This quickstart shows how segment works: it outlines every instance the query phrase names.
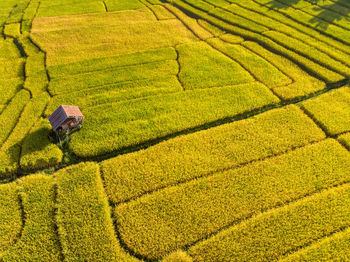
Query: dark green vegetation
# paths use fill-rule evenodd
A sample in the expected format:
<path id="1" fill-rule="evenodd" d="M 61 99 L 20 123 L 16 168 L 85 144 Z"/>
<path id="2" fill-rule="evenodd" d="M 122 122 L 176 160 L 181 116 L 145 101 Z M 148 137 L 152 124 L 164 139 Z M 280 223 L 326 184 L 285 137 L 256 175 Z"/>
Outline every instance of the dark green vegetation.
<path id="1" fill-rule="evenodd" d="M 183 261 L 350 261 L 350 88 L 350 3 L 346 0 L 306 1 L 302 0 L 1 0 L 0 8 L 0 261 Z M 61 145 L 49 140 L 51 128 L 47 118 L 61 104 L 79 105 L 85 117 L 83 129 L 70 135 L 69 142 Z"/>

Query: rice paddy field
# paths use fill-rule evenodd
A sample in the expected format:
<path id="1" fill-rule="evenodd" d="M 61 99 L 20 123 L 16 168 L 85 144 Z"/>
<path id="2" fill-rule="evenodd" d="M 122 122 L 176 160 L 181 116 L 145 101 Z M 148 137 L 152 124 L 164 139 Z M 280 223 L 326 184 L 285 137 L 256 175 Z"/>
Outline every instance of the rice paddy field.
<path id="1" fill-rule="evenodd" d="M 258 261 L 350 261 L 350 0 L 0 0 L 0 261 L 121 261 L 125 262 Z M 51 126 L 47 118 L 61 104 L 79 106 L 85 117 L 83 128 L 69 136 L 69 141 L 62 144 L 50 139 Z"/>

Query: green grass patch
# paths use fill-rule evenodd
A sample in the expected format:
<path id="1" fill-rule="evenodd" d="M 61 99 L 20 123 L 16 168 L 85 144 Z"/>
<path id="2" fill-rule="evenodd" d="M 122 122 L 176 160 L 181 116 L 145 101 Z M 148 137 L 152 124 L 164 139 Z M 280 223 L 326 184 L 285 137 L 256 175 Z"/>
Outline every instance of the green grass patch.
<path id="1" fill-rule="evenodd" d="M 180 69 L 179 78 L 186 90 L 224 86 L 247 83 L 248 82 L 253 82 L 255 79 L 236 62 L 218 51 L 214 49 L 204 42 L 195 42 L 178 46 Z"/>
<path id="2" fill-rule="evenodd" d="M 314 99 L 309 100 L 302 103 L 302 107 L 314 117 L 327 131 L 331 135 L 335 135 L 350 131 L 350 87 L 343 87 L 343 88 L 336 90 L 330 92 L 322 95 Z"/>
<path id="3" fill-rule="evenodd" d="M 18 188 L 24 210 L 25 221 L 22 233 L 19 240 L 0 256 L 1 261 L 62 261 L 62 255 L 60 251 L 59 242 L 55 226 L 55 194 L 53 177 L 38 175 L 29 176 L 18 181 Z"/>
<path id="4" fill-rule="evenodd" d="M 83 111 L 86 118 L 83 130 L 73 135 L 69 146 L 74 153 L 82 157 L 95 156 L 112 152 L 125 147 L 137 145 L 155 139 L 224 118 L 234 116 L 248 111 L 279 102 L 279 100 L 265 87 L 258 83 L 252 83 L 243 85 L 197 90 L 165 95 L 160 97 L 155 96 L 146 98 L 104 105 L 93 107 Z"/>
<path id="5" fill-rule="evenodd" d="M 4 185 L 0 185 L 0 238 L 0 258 L 4 252 L 14 244 L 20 235 L 22 227 L 22 211 L 20 205 L 17 187 L 15 183 L 12 183 Z"/>
<path id="6" fill-rule="evenodd" d="M 62 162 L 63 154 L 61 150 L 54 144 L 49 141 L 48 136 L 50 133 L 52 128 L 48 120 L 43 120 L 43 119 L 37 123 L 25 137 L 22 144 L 22 148 L 20 158 L 20 168 L 27 171 L 35 170 L 57 165 Z"/>
<path id="7" fill-rule="evenodd" d="M 194 243 L 221 229 L 264 211 L 290 202 L 317 191 L 350 181 L 350 153 L 334 140 L 327 140 L 314 145 L 305 147 L 278 157 L 252 164 L 242 168 L 225 172 L 220 172 L 211 176 L 173 187 L 148 195 L 117 207 L 115 213 L 121 236 L 124 242 L 137 253 L 151 259 L 156 258 L 169 252 Z M 225 261 L 218 259 L 209 259 L 205 261 Z"/>
<path id="8" fill-rule="evenodd" d="M 190 255 L 197 261 L 231 261 L 235 260 L 244 261 L 266 261 L 277 260 L 283 257 L 283 255 L 294 251 L 332 233 L 349 226 L 350 185 L 345 186 L 333 189 L 311 196 L 292 204 L 257 216 L 252 219 L 221 232 L 215 236 L 197 244 L 189 250 Z"/>
<path id="9" fill-rule="evenodd" d="M 115 235 L 113 224 L 110 214 L 110 210 L 107 199 L 105 195 L 98 165 L 94 163 L 83 163 L 60 171 L 55 174 L 57 182 L 57 224 L 64 255 L 66 261 L 139 261 L 133 258 L 122 249 Z"/>
<path id="10" fill-rule="evenodd" d="M 172 60 L 167 60 L 158 62 L 115 68 L 110 70 L 93 72 L 70 76 L 63 78 L 51 79 L 49 87 L 49 91 L 54 95 L 73 91 L 77 91 L 93 87 L 121 82 L 145 79 L 152 79 L 169 75 L 176 75 L 179 69 L 177 61 Z"/>
<path id="11" fill-rule="evenodd" d="M 103 162 L 102 167 L 106 191 L 110 200 L 115 203 L 119 203 L 141 195 L 147 192 L 189 180 L 219 170 L 236 167 L 244 163 L 265 158 L 277 154 L 323 139 L 325 136 L 321 130 L 295 106 L 289 106 L 284 108 L 272 110 L 248 119 L 224 125 L 166 141 L 142 151 L 120 156 Z"/>

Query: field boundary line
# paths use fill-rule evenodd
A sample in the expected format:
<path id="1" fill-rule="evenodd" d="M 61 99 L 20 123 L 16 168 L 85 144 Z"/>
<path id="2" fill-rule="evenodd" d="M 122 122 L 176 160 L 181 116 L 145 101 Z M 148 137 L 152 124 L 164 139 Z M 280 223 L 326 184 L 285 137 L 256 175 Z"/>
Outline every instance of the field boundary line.
<path id="1" fill-rule="evenodd" d="M 281 102 L 276 104 L 272 104 L 251 110 L 234 116 L 221 119 L 192 128 L 187 129 L 154 139 L 145 142 L 134 146 L 124 147 L 110 153 L 92 157 L 81 158 L 74 155 L 74 153 L 70 151 L 63 151 L 68 152 L 76 158 L 73 162 L 59 166 L 49 173 L 56 172 L 71 165 L 80 163 L 84 161 L 90 161 L 99 163 L 108 159 L 134 152 L 144 149 L 146 149 L 157 144 L 179 136 L 184 135 L 191 134 L 200 131 L 205 130 L 222 125 L 231 123 L 246 119 L 266 112 L 276 108 L 280 108 L 285 106 L 302 102 L 329 92 L 329 91 L 338 89 L 346 85 L 348 82 L 341 81 L 335 84 L 329 85 L 326 88 L 310 94 L 306 96 L 298 97 L 293 99 L 281 101 Z M 9 178 L 5 183 L 11 182 L 24 175 L 32 174 L 32 172 L 29 173 L 25 172 L 20 174 L 16 177 Z"/>
<path id="2" fill-rule="evenodd" d="M 297 38 L 292 34 L 291 34 L 278 30 L 278 28 L 275 29 L 258 21 L 255 21 L 242 16 L 241 17 L 250 21 L 252 21 L 260 25 L 270 28 L 269 32 L 270 31 L 275 31 L 302 42 L 302 43 L 316 49 L 317 50 L 322 53 L 327 55 L 337 62 L 341 63 L 345 66 L 349 66 L 350 64 L 346 64 L 345 62 L 340 60 L 333 55 L 332 52 L 326 52 L 320 49 L 317 45 L 313 46 L 306 42 L 302 37 L 298 38 Z M 277 19 L 270 16 L 267 16 L 268 18 L 277 22 L 298 32 L 302 35 L 308 36 L 309 37 L 315 41 L 318 41 L 323 43 L 324 44 L 330 45 L 334 48 L 339 52 L 349 55 L 349 54 L 338 48 L 333 46 L 334 45 L 324 42 L 324 41 L 314 37 L 315 36 L 306 33 L 297 28 L 295 28 Z M 254 9 L 251 9 L 238 3 L 236 5 L 243 9 L 256 13 L 260 15 L 265 15 Z M 235 15 L 238 15 L 229 10 L 224 7 L 216 7 L 218 8 Z M 266 32 L 268 31 L 263 31 L 262 34 Z"/>
<path id="3" fill-rule="evenodd" d="M 287 258 L 290 255 L 292 255 L 300 251 L 312 246 L 317 243 L 325 240 L 328 238 L 333 236 L 337 234 L 345 231 L 350 228 L 350 226 L 343 226 L 336 230 L 335 230 L 330 233 L 326 235 L 310 241 L 302 246 L 296 247 L 289 251 L 284 253 L 280 256 L 280 260 L 281 259 Z"/>
<path id="4" fill-rule="evenodd" d="M 252 164 L 265 161 L 271 159 L 282 156 L 295 151 L 312 145 L 317 144 L 330 138 L 326 136 L 326 138 L 316 141 L 300 146 L 293 147 L 282 152 L 265 157 L 248 161 L 234 166 L 222 168 L 210 171 L 202 175 L 167 185 L 151 190 L 145 192 L 139 195 L 117 203 L 112 202 L 114 206 L 118 206 L 124 204 L 128 204 L 128 203 L 138 199 L 155 193 L 160 192 L 169 188 L 174 188 L 180 185 L 187 184 L 199 179 L 204 178 L 209 178 L 217 174 L 233 170 L 240 169 Z"/>
<path id="5" fill-rule="evenodd" d="M 273 39 L 270 37 L 264 34 L 266 31 L 261 32 L 256 32 L 251 29 L 252 28 L 244 27 L 226 19 L 218 16 L 214 14 L 209 14 L 208 12 L 204 11 L 200 8 L 189 3 L 185 0 L 181 0 L 181 1 L 186 3 L 193 8 L 201 11 L 206 13 L 206 14 L 222 21 L 229 24 L 233 24 L 238 26 L 239 27 L 264 37 L 282 47 L 300 56 L 302 56 L 316 64 L 320 65 L 321 66 L 330 71 L 335 72 L 342 76 L 345 78 L 347 77 L 342 73 L 341 73 L 336 69 L 334 69 L 326 65 L 322 62 L 315 59 L 311 57 L 307 54 L 304 54 L 299 51 L 293 49 L 289 47 L 280 41 Z M 237 14 L 232 13 L 232 12 L 222 8 L 218 7 L 218 9 L 221 9 L 231 14 L 239 17 L 247 21 L 250 21 L 261 25 L 260 23 L 253 20 Z M 268 28 L 270 30 L 266 30 L 271 31 L 278 32 L 288 37 L 290 37 L 290 36 L 284 33 L 263 25 L 263 26 Z M 329 55 L 317 49 L 320 52 L 328 56 L 330 56 Z M 291 38 L 296 39 L 294 40 L 304 42 L 293 37 Z M 318 75 L 318 79 L 322 78 L 322 75 Z M 313 48 L 315 48 L 314 47 L 307 44 L 309 46 Z M 291 60 L 290 57 L 289 60 Z"/>
<path id="6" fill-rule="evenodd" d="M 53 214 L 54 218 L 53 217 L 54 223 L 54 231 L 57 236 L 58 249 L 59 249 L 61 255 L 62 261 L 66 261 L 62 242 L 61 235 L 59 232 L 59 229 L 57 221 L 58 221 L 58 204 L 59 206 L 58 199 L 58 185 L 56 179 L 56 177 L 54 177 L 53 187 L 54 193 L 54 210 Z"/>
<path id="7" fill-rule="evenodd" d="M 284 208 L 288 208 L 290 206 L 299 202 L 306 201 L 306 200 L 315 196 L 320 195 L 329 191 L 333 190 L 350 185 L 350 178 L 348 181 L 344 181 L 338 184 L 329 187 L 314 191 L 294 199 L 287 201 L 281 205 L 281 204 L 275 206 L 275 207 L 264 210 L 256 214 L 250 215 L 245 218 L 239 219 L 236 221 L 227 225 L 216 231 L 207 235 L 207 236 L 190 244 L 181 247 L 187 250 L 194 246 L 215 236 L 226 230 L 228 230 L 235 227 L 252 220 L 262 215 L 272 213 L 270 212 L 275 212 Z M 281 257 L 285 254 L 283 254 L 279 256 Z M 328 236 L 323 236 L 326 237 Z M 320 238 L 321 239 L 324 237 Z"/>
<path id="8" fill-rule="evenodd" d="M 222 30 L 239 36 L 246 40 L 249 40 L 257 43 L 263 47 L 267 50 L 285 58 L 291 61 L 298 66 L 304 71 L 310 75 L 324 82 L 328 82 L 322 75 L 318 74 L 302 63 L 293 58 L 289 55 L 283 52 L 277 50 L 273 47 L 259 40 L 255 39 L 255 37 L 249 36 L 245 36 L 230 29 L 226 28 L 226 29 L 219 25 L 215 24 L 215 26 Z M 218 17 L 212 15 L 213 18 L 220 21 L 228 26 L 234 26 L 240 29 L 259 36 L 290 52 L 294 53 L 296 55 L 300 56 L 300 55 L 293 50 L 285 47 L 277 43 L 273 40 L 266 36 L 259 33 L 243 27 L 234 23 L 229 22 Z M 191 11 L 187 10 L 184 8 L 176 4 L 172 4 L 189 16 L 193 18 L 197 18 L 206 20 L 202 16 L 195 14 Z M 328 70 L 335 73 L 334 71 L 315 62 L 305 57 L 305 58 L 311 62 L 323 67 Z M 197 8 L 192 7 L 195 9 Z"/>
<path id="9" fill-rule="evenodd" d="M 255 0 L 250 0 L 261 6 L 263 6 L 278 13 L 295 22 L 305 27 L 307 27 L 318 32 L 323 35 L 329 37 L 334 40 L 339 42 L 345 45 L 349 45 L 350 44 L 345 41 L 344 41 L 340 38 L 336 37 L 333 35 L 327 33 L 327 32 L 320 30 L 316 27 L 315 28 L 294 18 L 289 15 L 279 11 L 280 10 L 274 9 L 265 4 L 262 4 L 258 2 Z M 287 4 L 282 3 L 285 5 Z M 348 54 L 350 54 L 349 52 Z"/>

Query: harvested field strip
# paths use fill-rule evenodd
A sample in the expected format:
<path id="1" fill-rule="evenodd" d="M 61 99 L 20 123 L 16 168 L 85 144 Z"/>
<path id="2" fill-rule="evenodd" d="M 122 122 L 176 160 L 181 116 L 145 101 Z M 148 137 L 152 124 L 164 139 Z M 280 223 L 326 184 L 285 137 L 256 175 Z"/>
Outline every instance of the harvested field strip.
<path id="1" fill-rule="evenodd" d="M 46 115 L 50 115 L 60 104 L 78 104 L 81 109 L 84 110 L 97 105 L 106 104 L 139 98 L 159 95 L 163 95 L 169 93 L 181 92 L 183 89 L 176 76 L 169 76 L 167 77 L 160 77 L 156 79 L 137 80 L 119 83 L 118 84 L 106 85 L 100 87 L 85 89 L 81 91 L 73 92 L 66 94 L 60 94 L 53 97 L 50 102 L 46 110 Z"/>
<path id="2" fill-rule="evenodd" d="M 166 141 L 145 150 L 121 156 L 102 162 L 101 166 L 106 192 L 111 202 L 120 203 L 152 191 L 213 173 L 218 170 L 223 170 L 236 167 L 243 164 L 286 152 L 295 148 L 304 146 L 310 143 L 324 139 L 325 135 L 320 129 L 295 106 L 288 106 L 283 108 L 272 110 L 248 119 L 224 125 Z"/>
<path id="3" fill-rule="evenodd" d="M 134 65 L 134 66 L 142 64 L 149 64 L 153 62 L 168 60 L 176 60 L 177 55 L 174 48 L 170 47 L 165 47 L 167 48 L 162 48 L 150 50 L 128 54 L 124 54 L 116 56 L 90 59 L 79 62 L 48 67 L 48 71 L 50 75 L 51 79 L 74 75 L 84 73 L 96 71 L 109 70 L 116 67 L 122 67 Z"/>
<path id="4" fill-rule="evenodd" d="M 63 158 L 63 154 L 57 145 L 50 142 L 47 138 L 52 130 L 50 125 L 47 119 L 41 119 L 31 130 L 24 138 L 22 144 L 20 159 L 19 165 L 21 170 L 27 171 L 31 171 L 40 169 L 56 165 L 62 162 Z"/>
<path id="5" fill-rule="evenodd" d="M 334 140 L 327 140 L 322 142 L 296 150 L 281 156 L 252 164 L 239 169 L 215 174 L 207 178 L 203 178 L 184 184 L 163 190 L 119 206 L 115 209 L 115 213 L 121 237 L 128 247 L 136 253 L 151 259 L 164 255 L 179 248 L 190 245 L 221 229 L 267 210 L 290 202 L 326 188 L 350 182 L 350 153 Z M 209 259 L 208 261 L 220 261 L 222 260 Z"/>
<path id="6" fill-rule="evenodd" d="M 186 90 L 224 86 L 242 84 L 254 81 L 254 78 L 242 67 L 236 62 L 229 57 L 214 49 L 204 42 L 196 42 L 178 46 L 177 49 L 179 53 L 179 61 L 180 67 L 179 78 L 185 89 Z"/>
<path id="7" fill-rule="evenodd" d="M 42 175 L 32 175 L 17 181 L 17 185 L 24 209 L 24 227 L 20 239 L 5 252 L 1 255 L 0 259 L 3 261 L 62 261 L 62 256 L 55 226 L 54 216 L 55 200 L 55 192 L 54 188 L 53 177 L 50 177 Z"/>
<path id="8" fill-rule="evenodd" d="M 28 92 L 24 90 L 23 90 L 19 92 L 18 92 L 14 98 L 13 98 L 9 104 L 4 110 L 0 116 L 0 146 L 3 144 L 10 134 L 15 126 L 24 108 L 26 103 L 29 101 L 30 97 Z"/>
<path id="9" fill-rule="evenodd" d="M 57 185 L 57 215 L 56 219 L 58 228 L 59 236 L 62 244 L 65 261 L 139 261 L 133 258 L 122 249 L 115 235 L 110 209 L 107 199 L 105 195 L 99 171 L 99 166 L 94 163 L 83 163 L 78 165 L 62 170 L 55 174 Z"/>
<path id="10" fill-rule="evenodd" d="M 98 86 L 120 82 L 126 81 L 155 78 L 160 77 L 167 75 L 176 75 L 179 69 L 176 61 L 170 60 L 165 61 L 155 62 L 153 63 L 122 67 L 113 69 L 108 71 L 95 72 L 76 75 L 70 77 L 54 79 L 50 81 L 49 89 L 50 93 L 54 95 L 68 91 L 72 90 L 72 85 L 75 91 Z"/>
<path id="11" fill-rule="evenodd" d="M 19 160 L 21 153 L 21 149 L 23 140 L 26 136 L 32 127 L 39 118 L 43 112 L 47 104 L 49 96 L 45 93 L 40 96 L 36 97 L 27 102 L 17 123 L 6 141 L 0 148 L 0 177 L 7 177 L 14 173 L 18 170 L 19 166 Z"/>
<path id="12" fill-rule="evenodd" d="M 320 240 L 320 241 L 300 250 L 281 260 L 281 262 L 296 261 L 307 261 L 311 262 L 330 261 L 345 261 L 349 260 L 350 256 L 350 228 L 347 228 L 346 230 L 336 233 L 330 236 Z"/>
<path id="13" fill-rule="evenodd" d="M 174 0 L 174 4 L 178 7 L 195 16 L 204 19 L 213 24 L 227 31 L 241 36 L 248 40 L 251 40 L 263 45 L 266 48 L 278 54 L 280 54 L 291 60 L 298 65 L 307 72 L 318 78 L 328 82 L 336 82 L 344 79 L 344 77 L 334 72 L 329 70 L 322 66 L 300 55 L 289 49 L 279 45 L 267 37 L 228 23 L 221 20 L 215 17 L 213 17 L 190 6 L 185 4 L 178 0 Z"/>
<path id="14" fill-rule="evenodd" d="M 261 46 L 254 42 L 246 41 L 241 44 L 251 51 L 255 53 L 265 59 L 280 70 L 282 72 L 294 80 L 292 84 L 275 88 L 274 87 L 274 91 L 280 96 L 286 99 L 291 99 L 295 97 L 308 95 L 316 92 L 325 88 L 326 88 L 326 84 L 319 80 L 307 74 L 291 61 L 283 57 L 273 53 L 265 49 Z"/>
<path id="15" fill-rule="evenodd" d="M 249 83 L 251 84 L 196 90 L 165 95 L 160 98 L 156 96 L 112 104 L 93 107 L 83 111 L 86 118 L 85 128 L 80 131 L 78 136 L 73 133 L 70 145 L 71 150 L 80 157 L 96 156 L 112 152 L 116 150 L 146 142 L 150 140 L 159 138 L 194 127 L 236 115 L 266 106 L 278 103 L 280 101 L 265 87 L 258 83 Z M 103 133 L 103 139 L 96 139 L 102 135 Z M 231 107 L 233 103 L 236 107 Z"/>
<path id="16" fill-rule="evenodd" d="M 338 135 L 350 131 L 350 87 L 344 87 L 343 88 L 336 90 L 330 92 L 322 95 L 314 99 L 311 99 L 302 103 L 302 107 L 326 130 L 329 135 Z"/>
<path id="17" fill-rule="evenodd" d="M 15 183 L 10 183 L 12 184 L 0 185 L 0 234 L 0 258 L 4 252 L 13 245 L 21 234 L 22 226 L 22 211 L 20 201 Z"/>
<path id="18" fill-rule="evenodd" d="M 349 203 L 350 205 L 350 187 L 347 183 L 346 185 L 321 192 L 291 204 L 259 215 L 238 225 L 225 230 L 210 238 L 190 248 L 189 252 L 195 261 L 275 261 L 305 246 L 309 245 L 313 242 L 339 231 L 350 226 L 349 218 L 350 214 Z"/>
<path id="19" fill-rule="evenodd" d="M 234 45 L 226 43 L 221 40 L 217 38 L 213 38 L 206 41 L 211 45 L 227 55 L 240 64 L 252 75 L 259 81 L 266 85 L 267 87 L 272 88 L 280 86 L 284 86 L 292 83 L 292 80 L 285 75 L 275 67 L 265 60 L 243 47 L 239 45 Z"/>

